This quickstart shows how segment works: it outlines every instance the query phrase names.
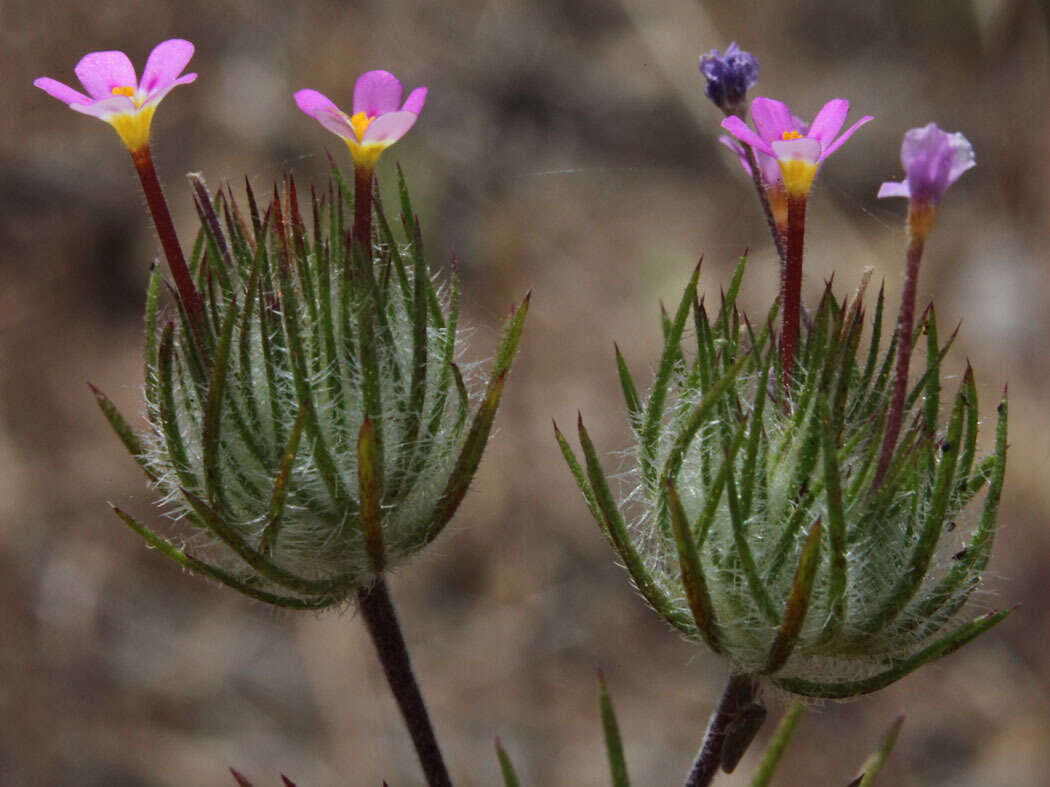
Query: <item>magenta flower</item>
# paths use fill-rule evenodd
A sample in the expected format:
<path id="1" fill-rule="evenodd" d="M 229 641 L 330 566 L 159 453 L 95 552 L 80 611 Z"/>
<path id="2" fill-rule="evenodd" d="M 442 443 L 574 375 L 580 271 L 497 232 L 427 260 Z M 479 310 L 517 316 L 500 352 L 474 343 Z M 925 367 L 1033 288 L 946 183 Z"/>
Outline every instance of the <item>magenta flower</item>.
<path id="1" fill-rule="evenodd" d="M 910 129 L 904 136 L 901 149 L 901 160 L 905 173 L 904 182 L 884 182 L 878 193 L 878 198 L 895 197 L 906 197 L 916 202 L 932 205 L 938 203 L 948 188 L 967 170 L 975 165 L 975 156 L 971 143 L 959 132 L 949 134 L 939 129 L 936 124 L 931 122 L 926 127 Z"/>
<path id="2" fill-rule="evenodd" d="M 73 110 L 99 118 L 113 126 L 133 155 L 146 149 L 151 121 L 156 107 L 173 87 L 196 80 L 196 73 L 180 75 L 194 52 L 193 43 L 180 39 L 171 39 L 157 44 L 148 57 L 141 81 L 137 79 L 135 68 L 125 53 L 118 51 L 93 52 L 85 55 L 73 69 L 88 95 L 49 77 L 39 77 L 33 84 L 68 105 Z"/>
<path id="3" fill-rule="evenodd" d="M 731 116 L 722 120 L 722 126 L 739 140 L 776 159 L 779 165 L 784 185 L 790 195 L 804 196 L 808 193 L 810 186 L 820 164 L 837 149 L 861 126 L 871 120 L 873 116 L 864 116 L 839 136 L 840 130 L 848 112 L 849 102 L 843 99 L 832 99 L 820 110 L 808 129 L 793 116 L 786 105 L 773 99 L 758 97 L 751 102 L 751 115 L 757 131 L 752 131 L 739 117 Z"/>
<path id="4" fill-rule="evenodd" d="M 426 87 L 419 87 L 413 90 L 402 105 L 401 100 L 403 89 L 401 83 L 389 72 L 376 70 L 365 73 L 356 81 L 353 97 L 353 114 L 349 116 L 324 95 L 312 89 L 301 90 L 293 94 L 299 109 L 345 141 L 357 166 L 371 171 L 381 153 L 407 133 L 415 123 L 425 101 Z"/>

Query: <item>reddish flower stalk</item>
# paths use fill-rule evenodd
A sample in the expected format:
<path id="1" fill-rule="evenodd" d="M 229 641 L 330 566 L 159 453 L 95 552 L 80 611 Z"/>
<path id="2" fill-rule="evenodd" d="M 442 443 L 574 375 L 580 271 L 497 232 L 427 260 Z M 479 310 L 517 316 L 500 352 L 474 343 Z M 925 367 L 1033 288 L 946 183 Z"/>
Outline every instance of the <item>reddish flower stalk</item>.
<path id="1" fill-rule="evenodd" d="M 781 295 L 782 327 L 779 345 L 783 378 L 783 388 L 786 406 L 792 380 L 795 354 L 800 328 L 802 271 L 806 204 L 806 194 L 788 194 L 788 224 L 785 257 L 781 272 Z"/>
<path id="2" fill-rule="evenodd" d="M 193 282 L 180 245 L 161 185 L 154 167 L 148 143 L 131 153 L 132 160 L 138 173 L 151 215 L 159 237 L 180 299 L 199 343 L 201 342 L 204 313 L 202 301 Z"/>
<path id="3" fill-rule="evenodd" d="M 355 164 L 354 175 L 354 221 L 352 233 L 353 242 L 359 246 L 365 260 L 370 260 L 372 251 L 372 184 L 374 169 Z"/>
<path id="4" fill-rule="evenodd" d="M 905 134 L 901 151 L 901 162 L 906 174 L 904 182 L 883 182 L 878 194 L 879 198 L 904 197 L 910 199 L 907 222 L 909 243 L 907 251 L 905 276 L 897 330 L 898 352 L 892 396 L 873 487 L 879 487 L 891 462 L 904 415 L 912 342 L 918 274 L 926 236 L 934 224 L 937 205 L 949 187 L 967 170 L 976 164 L 972 147 L 961 133 L 947 134 L 931 123 L 924 127 L 912 129 Z"/>
<path id="5" fill-rule="evenodd" d="M 912 233 L 907 250 L 905 275 L 897 327 L 898 349 L 895 371 L 894 386 L 873 487 L 879 487 L 890 464 L 902 423 L 910 365 L 918 275 L 924 246 L 925 234 Z M 909 226 L 913 222 L 917 207 L 930 214 L 927 222 L 932 223 L 932 206 L 911 202 L 909 213 Z"/>

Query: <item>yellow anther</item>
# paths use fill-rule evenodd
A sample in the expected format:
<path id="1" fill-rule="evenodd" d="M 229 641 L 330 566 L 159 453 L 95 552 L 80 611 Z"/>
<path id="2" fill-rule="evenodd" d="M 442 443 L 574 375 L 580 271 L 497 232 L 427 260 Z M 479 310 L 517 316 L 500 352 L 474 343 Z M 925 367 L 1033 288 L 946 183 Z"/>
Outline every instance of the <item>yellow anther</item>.
<path id="1" fill-rule="evenodd" d="M 136 108 L 141 107 L 141 100 L 136 97 L 136 88 L 129 86 L 114 86 L 111 91 L 112 95 L 116 96 L 118 95 L 131 98 Z"/>
<path id="2" fill-rule="evenodd" d="M 788 131 L 782 132 L 782 140 L 788 140 L 799 139 L 803 137 L 799 132 L 795 130 Z"/>
<path id="3" fill-rule="evenodd" d="M 350 122 L 359 142 L 363 139 L 363 134 L 374 118 L 368 118 L 366 113 L 362 111 L 355 114 L 350 118 Z"/>

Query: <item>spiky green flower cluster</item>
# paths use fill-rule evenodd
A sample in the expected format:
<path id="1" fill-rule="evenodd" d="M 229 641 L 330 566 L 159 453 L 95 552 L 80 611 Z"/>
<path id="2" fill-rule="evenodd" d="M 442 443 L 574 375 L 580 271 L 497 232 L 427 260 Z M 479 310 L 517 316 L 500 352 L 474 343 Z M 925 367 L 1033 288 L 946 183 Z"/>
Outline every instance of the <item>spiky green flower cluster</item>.
<path id="1" fill-rule="evenodd" d="M 457 284 L 454 272 L 449 289 L 436 288 L 424 260 L 420 231 L 402 179 L 399 183 L 405 243 L 397 243 L 377 195 L 375 204 L 376 239 L 368 256 L 344 228 L 344 215 L 353 215 L 352 192 L 334 169 L 335 180 L 322 197 L 312 194 L 312 225 L 302 219 L 292 179 L 262 213 L 249 186 L 247 220 L 228 189 L 213 200 L 199 177 L 192 178 L 202 227 L 189 267 L 205 304 L 204 321 L 194 324 L 182 308 L 173 318 L 162 315 L 158 306 L 159 273 L 150 278 L 146 317 L 146 434 L 136 436 L 108 399 L 96 391 L 104 413 L 161 494 L 168 514 L 193 525 L 188 540 L 196 556 L 168 542 L 126 513 L 117 513 L 150 543 L 178 563 L 265 602 L 293 608 L 318 608 L 337 603 L 396 561 L 419 550 L 439 534 L 459 505 L 478 465 L 525 318 L 527 301 L 507 319 L 487 388 L 473 393 L 456 363 L 464 338 L 457 324 Z"/>
<path id="2" fill-rule="evenodd" d="M 977 459 L 978 401 L 972 370 L 968 366 L 954 395 L 945 428 L 939 429 L 941 362 L 953 340 L 940 347 L 932 306 L 911 342 L 926 341 L 926 369 L 907 396 L 906 428 L 886 469 L 877 468 L 899 336 L 879 356 L 884 296 L 879 294 L 869 348 L 860 350 L 865 317 L 861 294 L 839 304 L 828 289 L 804 336 L 793 376 L 786 382 L 771 331 L 777 307 L 757 331 L 734 306 L 746 261 L 741 260 L 717 318 L 711 321 L 697 294 L 698 267 L 674 316 L 664 318 L 665 345 L 653 386 L 644 402 L 618 352 L 619 374 L 637 444 L 636 490 L 618 507 L 581 419 L 579 433 L 585 460 L 582 467 L 561 433 L 556 438 L 594 516 L 647 602 L 678 630 L 728 658 L 736 671 L 769 677 L 778 687 L 805 696 L 843 698 L 877 690 L 973 639 L 1006 617 L 1008 610 L 960 622 L 959 612 L 980 582 L 992 545 L 1005 466 L 1007 401 L 1001 400 L 994 453 Z M 964 546 L 955 524 L 982 490 L 984 494 L 976 524 Z M 690 313 L 695 333 L 691 350 L 682 346 Z"/>

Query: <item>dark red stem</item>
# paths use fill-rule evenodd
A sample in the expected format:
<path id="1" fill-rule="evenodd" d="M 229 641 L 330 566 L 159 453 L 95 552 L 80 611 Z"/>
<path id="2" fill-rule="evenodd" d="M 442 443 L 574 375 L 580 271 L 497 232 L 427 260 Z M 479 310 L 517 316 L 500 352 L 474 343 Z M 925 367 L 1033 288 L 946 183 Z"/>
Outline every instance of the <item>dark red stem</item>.
<path id="1" fill-rule="evenodd" d="M 406 645 L 384 580 L 381 575 L 371 587 L 359 589 L 357 593 L 359 608 L 377 651 L 386 677 L 409 731 L 429 787 L 451 787 L 451 782 L 438 745 L 419 686 L 415 679 Z"/>
<path id="2" fill-rule="evenodd" d="M 156 172 L 148 145 L 132 153 L 132 159 L 139 177 L 155 227 L 161 242 L 180 300 L 200 344 L 204 322 L 204 310 L 201 298 L 193 282 L 180 245 L 161 185 Z"/>
<path id="3" fill-rule="evenodd" d="M 910 239 L 907 251 L 906 268 L 897 328 L 898 350 L 892 396 L 873 486 L 876 490 L 883 480 L 893 456 L 903 419 L 911 357 L 918 275 L 923 251 L 925 234 L 913 233 Z"/>
<path id="4" fill-rule="evenodd" d="M 780 339 L 780 352 L 784 394 L 786 403 L 793 375 L 795 354 L 800 330 L 801 294 L 806 202 L 806 195 L 788 195 L 788 232 L 786 254 L 782 268 L 781 291 L 782 329 Z"/>
<path id="5" fill-rule="evenodd" d="M 354 211 L 353 242 L 359 245 L 364 259 L 371 265 L 372 249 L 372 191 L 373 169 L 355 166 Z"/>

